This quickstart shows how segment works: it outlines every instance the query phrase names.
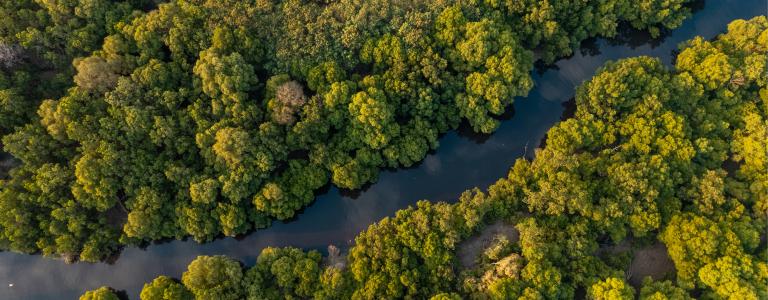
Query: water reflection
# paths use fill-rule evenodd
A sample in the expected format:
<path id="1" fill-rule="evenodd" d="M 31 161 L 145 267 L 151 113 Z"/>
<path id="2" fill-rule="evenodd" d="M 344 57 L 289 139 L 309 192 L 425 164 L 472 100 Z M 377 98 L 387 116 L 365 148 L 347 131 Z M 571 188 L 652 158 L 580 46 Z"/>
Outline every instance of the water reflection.
<path id="1" fill-rule="evenodd" d="M 135 300 L 143 284 L 162 274 L 179 277 L 192 259 L 199 255 L 225 254 L 252 265 L 260 250 L 267 246 L 292 246 L 324 250 L 329 243 L 345 248 L 350 245 L 355 235 L 372 223 L 422 199 L 437 201 L 454 201 L 463 190 L 476 186 L 484 188 L 506 174 L 513 161 L 524 154 L 530 155 L 552 125 L 559 121 L 565 109 L 562 103 L 573 97 L 575 87 L 591 76 L 604 61 L 641 55 L 661 57 L 665 64 L 671 64 L 673 51 L 678 43 L 698 35 L 711 38 L 725 29 L 727 23 L 736 18 L 750 18 L 766 11 L 766 3 L 762 0 L 722 0 L 709 2 L 680 28 L 655 41 L 637 37 L 617 39 L 612 41 L 598 40 L 588 41 L 585 45 L 586 51 L 576 51 L 573 57 L 558 61 L 553 67 L 532 72 L 536 85 L 527 98 L 518 98 L 515 102 L 514 116 L 504 122 L 494 135 L 479 137 L 460 132 L 448 133 L 440 139 L 440 148 L 426 157 L 422 163 L 404 170 L 389 170 L 381 173 L 378 182 L 357 193 L 340 192 L 337 188 L 331 187 L 293 221 L 287 223 L 277 222 L 271 227 L 238 239 L 226 238 L 202 245 L 191 241 L 173 241 L 150 245 L 145 249 L 130 247 L 125 249 L 113 265 L 82 263 L 67 265 L 60 261 L 40 257 L 5 252 L 0 254 L 0 299 L 76 299 L 83 291 L 105 285 L 124 291 Z"/>

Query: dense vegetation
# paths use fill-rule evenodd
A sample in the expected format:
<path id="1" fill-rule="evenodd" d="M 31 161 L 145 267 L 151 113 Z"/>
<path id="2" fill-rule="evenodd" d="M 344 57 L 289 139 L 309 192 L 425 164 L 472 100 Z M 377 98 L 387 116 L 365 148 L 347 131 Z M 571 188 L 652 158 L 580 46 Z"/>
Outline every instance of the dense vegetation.
<path id="1" fill-rule="evenodd" d="M 34 120 L 38 106 L 43 99 L 61 97 L 72 83 L 74 73 L 73 60 L 86 55 L 102 47 L 102 41 L 105 36 L 116 33 L 115 24 L 128 21 L 138 14 L 138 9 L 150 9 L 153 3 L 148 0 L 114 1 L 99 0 L 83 1 L 50 1 L 17 0 L 0 2 L 0 134 L 4 135 L 13 131 L 17 127 Z"/>
<path id="2" fill-rule="evenodd" d="M 395 299 L 568 299 L 579 297 L 594 299 L 716 299 L 768 299 L 768 252 L 765 239 L 768 217 L 768 20 L 762 16 L 748 21 L 737 20 L 728 25 L 728 32 L 709 42 L 698 37 L 683 44 L 673 69 L 666 68 L 657 58 L 639 57 L 607 63 L 593 78 L 576 89 L 576 115 L 549 130 L 545 149 L 538 149 L 534 160 L 518 159 L 508 174 L 484 192 L 477 189 L 466 191 L 456 204 L 421 202 L 375 224 L 358 236 L 344 263 L 333 263 L 334 253 L 325 262 L 317 251 L 304 252 L 294 248 L 267 248 L 259 256 L 255 266 L 245 269 L 237 262 L 222 256 L 202 256 L 193 261 L 179 282 L 163 276 L 144 286 L 140 299 Z M 677 273 L 646 278 L 640 286 L 630 286 L 628 268 L 632 250 L 604 255 L 605 251 L 628 241 L 636 245 L 664 243 Z M 455 253 L 460 243 L 498 219 L 514 225 L 519 233 L 518 241 L 500 237 L 480 253 L 473 268 L 460 267 Z"/>
<path id="3" fill-rule="evenodd" d="M 570 54 L 584 39 L 595 36 L 613 36 L 621 22 L 655 33 L 677 26 L 688 13 L 685 0 L 603 1 L 394 1 L 390 0 L 356 1 L 179 0 L 157 5 L 150 1 L 26 1 L 3 1 L 0 34 L 0 110 L 3 148 L 21 162 L 0 185 L 0 247 L 16 251 L 92 261 L 102 260 L 122 245 L 190 236 L 204 242 L 221 235 L 233 236 L 289 218 L 314 199 L 314 192 L 328 183 L 351 190 L 376 180 L 380 168 L 412 166 L 438 145 L 438 136 L 465 121 L 477 132 L 492 133 L 515 97 L 526 95 L 533 83 L 529 75 L 536 58 L 548 62 Z"/>

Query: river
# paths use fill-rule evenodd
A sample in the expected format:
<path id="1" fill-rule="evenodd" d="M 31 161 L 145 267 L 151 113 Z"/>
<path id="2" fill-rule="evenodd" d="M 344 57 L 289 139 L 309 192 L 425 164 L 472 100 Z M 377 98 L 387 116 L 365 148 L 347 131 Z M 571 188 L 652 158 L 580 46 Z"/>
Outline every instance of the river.
<path id="1" fill-rule="evenodd" d="M 663 58 L 664 64 L 671 65 L 678 44 L 697 35 L 712 38 L 726 29 L 726 25 L 732 20 L 766 14 L 768 3 L 764 0 L 710 0 L 697 4 L 696 12 L 677 29 L 659 39 L 650 39 L 644 34 L 636 32 L 622 33 L 618 39 L 610 40 L 599 39 L 587 42 L 581 50 L 544 70 L 533 71 L 535 86 L 528 96 L 515 99 L 514 114 L 491 136 L 479 136 L 462 129 L 440 137 L 440 147 L 413 168 L 382 171 L 378 181 L 360 192 L 342 192 L 332 187 L 290 222 L 275 222 L 270 228 L 257 231 L 240 239 L 224 238 L 205 244 L 199 244 L 193 241 L 173 241 L 150 245 L 146 248 L 126 247 L 113 263 L 78 263 L 69 265 L 60 260 L 8 252 L 0 252 L 0 299 L 76 299 L 85 291 L 105 285 L 124 291 L 132 300 L 136 300 L 143 285 L 159 275 L 167 275 L 180 278 L 188 263 L 199 255 L 227 255 L 252 266 L 260 250 L 267 246 L 291 246 L 324 251 L 329 243 L 347 249 L 357 234 L 371 224 L 421 199 L 454 202 L 462 191 L 476 186 L 483 189 L 505 175 L 515 159 L 524 155 L 531 157 L 548 129 L 561 119 L 568 100 L 573 97 L 575 87 L 593 75 L 596 69 L 608 60 L 645 55 Z"/>

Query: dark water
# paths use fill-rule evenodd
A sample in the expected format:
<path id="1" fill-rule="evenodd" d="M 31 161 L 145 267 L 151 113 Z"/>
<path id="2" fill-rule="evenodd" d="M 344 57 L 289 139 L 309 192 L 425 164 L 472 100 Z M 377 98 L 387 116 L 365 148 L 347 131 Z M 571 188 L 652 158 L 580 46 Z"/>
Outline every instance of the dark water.
<path id="1" fill-rule="evenodd" d="M 652 40 L 640 33 L 622 33 L 620 40 L 598 40 L 585 43 L 585 47 L 570 58 L 562 60 L 546 70 L 534 71 L 535 87 L 527 97 L 516 99 L 514 117 L 503 122 L 497 132 L 490 136 L 481 137 L 454 131 L 440 138 L 440 148 L 415 168 L 383 172 L 377 183 L 358 193 L 341 193 L 334 187 L 321 196 L 292 222 L 274 224 L 270 228 L 253 233 L 241 240 L 227 238 L 203 245 L 190 241 L 176 241 L 150 246 L 145 249 L 126 248 L 115 263 L 80 263 L 68 265 L 61 261 L 42 257 L 4 252 L 0 253 L 0 299 L 75 299 L 86 290 L 93 289 L 103 285 L 126 291 L 130 298 L 136 300 L 143 284 L 162 274 L 179 278 L 189 262 L 199 255 L 225 254 L 251 265 L 260 251 L 265 246 L 293 246 L 308 249 L 323 249 L 331 243 L 346 249 L 358 233 L 374 222 L 422 199 L 437 201 L 454 201 L 462 191 L 476 186 L 484 188 L 506 174 L 515 159 L 525 154 L 530 157 L 550 127 L 560 120 L 569 99 L 573 97 L 575 87 L 588 78 L 607 60 L 644 55 L 659 57 L 667 64 L 671 64 L 674 51 L 679 43 L 698 35 L 709 39 L 724 31 L 731 20 L 767 14 L 766 0 L 710 0 L 696 8 L 697 12 L 680 27 L 661 39 Z"/>

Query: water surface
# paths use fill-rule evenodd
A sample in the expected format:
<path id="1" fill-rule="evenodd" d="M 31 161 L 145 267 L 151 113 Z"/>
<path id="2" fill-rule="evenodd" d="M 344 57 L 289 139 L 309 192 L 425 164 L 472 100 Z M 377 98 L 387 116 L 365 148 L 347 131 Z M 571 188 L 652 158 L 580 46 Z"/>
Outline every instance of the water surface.
<path id="1" fill-rule="evenodd" d="M 363 191 L 350 193 L 331 188 L 289 223 L 277 222 L 270 228 L 254 232 L 242 239 L 226 238 L 205 244 L 199 244 L 193 241 L 175 241 L 152 245 L 144 249 L 132 247 L 125 248 L 114 263 L 79 263 L 68 265 L 61 261 L 34 255 L 26 255 L 7 252 L 0 253 L 0 299 L 75 299 L 85 291 L 105 285 L 127 292 L 131 299 L 136 300 L 143 285 L 159 275 L 167 275 L 180 278 L 188 263 L 199 255 L 227 255 L 250 265 L 254 263 L 259 252 L 266 246 L 293 246 L 302 248 L 324 250 L 330 243 L 346 249 L 357 234 L 371 224 L 421 199 L 454 202 L 462 191 L 476 186 L 483 189 L 505 175 L 515 159 L 524 155 L 530 157 L 550 127 L 560 120 L 565 108 L 564 103 L 573 97 L 575 87 L 593 75 L 596 69 L 608 60 L 645 55 L 662 58 L 665 64 L 671 65 L 674 51 L 679 43 L 698 35 L 710 39 L 725 30 L 728 23 L 735 19 L 764 15 L 768 9 L 765 0 L 710 0 L 699 6 L 693 17 L 686 20 L 682 26 L 659 39 L 651 40 L 646 35 L 635 32 L 624 33 L 616 40 L 595 40 L 586 42 L 582 50 L 546 69 L 533 72 L 535 87 L 527 97 L 515 99 L 513 116 L 502 123 L 501 127 L 491 136 L 477 136 L 462 130 L 444 135 L 436 152 L 429 155 L 416 168 L 382 171 L 378 181 Z"/>

